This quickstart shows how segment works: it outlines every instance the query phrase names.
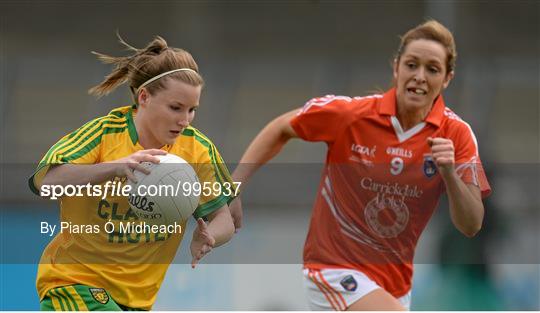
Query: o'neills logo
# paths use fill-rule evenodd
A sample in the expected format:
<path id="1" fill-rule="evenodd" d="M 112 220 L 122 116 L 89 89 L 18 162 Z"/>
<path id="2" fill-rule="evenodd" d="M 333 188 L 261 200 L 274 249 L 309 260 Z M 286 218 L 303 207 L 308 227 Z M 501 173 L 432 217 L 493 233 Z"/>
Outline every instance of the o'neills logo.
<path id="1" fill-rule="evenodd" d="M 386 152 L 389 155 L 397 156 L 407 158 L 412 158 L 413 155 L 412 150 L 410 150 L 398 147 L 387 147 Z"/>
<path id="2" fill-rule="evenodd" d="M 361 181 L 361 187 L 367 190 L 372 191 L 377 193 L 381 193 L 391 195 L 395 195 L 405 197 L 420 198 L 423 192 L 417 185 L 412 186 L 407 184 L 405 185 L 401 185 L 397 183 L 382 183 L 374 182 L 370 177 L 364 177 Z"/>
<path id="3" fill-rule="evenodd" d="M 366 147 L 359 144 L 355 144 L 353 143 L 351 147 L 351 150 L 362 155 L 370 156 L 371 157 L 375 157 L 376 146 L 374 146 L 371 148 Z"/>

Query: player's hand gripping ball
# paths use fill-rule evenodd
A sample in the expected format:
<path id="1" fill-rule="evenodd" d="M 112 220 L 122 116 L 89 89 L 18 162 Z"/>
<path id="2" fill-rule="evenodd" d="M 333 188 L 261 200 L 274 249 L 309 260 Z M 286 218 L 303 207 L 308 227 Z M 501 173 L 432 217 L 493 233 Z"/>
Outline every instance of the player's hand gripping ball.
<path id="1" fill-rule="evenodd" d="M 133 171 L 138 183 L 130 182 L 131 191 L 128 201 L 132 209 L 140 220 L 155 225 L 168 225 L 185 222 L 193 213 L 197 207 L 199 202 L 199 195 L 193 192 L 185 193 L 187 183 L 190 187 L 200 182 L 192 166 L 183 159 L 173 154 L 156 156 L 161 160 L 159 164 L 148 162 L 141 163 L 142 166 L 151 172 L 147 175 L 137 170 Z"/>

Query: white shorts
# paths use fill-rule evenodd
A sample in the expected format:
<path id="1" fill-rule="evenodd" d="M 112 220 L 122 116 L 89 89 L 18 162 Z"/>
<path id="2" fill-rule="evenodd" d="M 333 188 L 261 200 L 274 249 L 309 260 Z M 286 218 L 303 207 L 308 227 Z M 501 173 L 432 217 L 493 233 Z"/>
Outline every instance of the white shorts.
<path id="1" fill-rule="evenodd" d="M 304 279 L 304 284 L 307 294 L 309 305 L 312 310 L 327 310 L 344 311 L 352 304 L 372 291 L 381 287 L 369 278 L 363 273 L 359 271 L 348 269 L 324 269 L 320 270 L 308 269 L 303 269 Z M 411 297 L 411 291 L 398 299 L 403 306 L 410 311 Z"/>

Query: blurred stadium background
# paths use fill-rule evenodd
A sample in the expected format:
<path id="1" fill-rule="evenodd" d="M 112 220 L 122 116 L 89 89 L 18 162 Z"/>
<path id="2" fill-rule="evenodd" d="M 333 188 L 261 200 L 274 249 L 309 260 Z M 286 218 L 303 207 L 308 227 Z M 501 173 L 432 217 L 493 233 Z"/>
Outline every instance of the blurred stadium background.
<path id="1" fill-rule="evenodd" d="M 418 252 L 412 306 L 415 310 L 540 310 L 540 198 L 538 194 L 540 150 L 540 5 L 538 1 L 438 1 L 111 1 L 0 1 L 0 145 L 1 265 L 0 310 L 37 310 L 39 305 L 34 286 L 37 259 L 49 239 L 39 233 L 39 221 L 58 221 L 57 204 L 37 198 L 27 189 L 26 180 L 43 154 L 59 137 L 97 116 L 106 114 L 111 108 L 131 103 L 126 87 L 98 101 L 86 93 L 88 88 L 98 83 L 111 69 L 99 63 L 90 50 L 116 55 L 124 54 L 114 35 L 116 30 L 133 46 L 142 47 L 156 35 L 162 35 L 172 46 L 184 48 L 194 55 L 207 82 L 194 125 L 212 139 L 228 162 L 237 162 L 250 140 L 274 116 L 302 105 L 306 100 L 323 94 L 364 95 L 390 86 L 392 56 L 399 43 L 398 35 L 432 16 L 453 30 L 459 52 L 456 77 L 445 94 L 447 104 L 473 127 L 480 143 L 481 155 L 495 193 L 487 200 L 485 227 L 475 239 L 464 239 L 450 224 L 446 206 L 442 205 L 424 233 Z M 307 309 L 301 281 L 301 251 L 325 146 L 294 141 L 274 162 L 279 170 L 259 174 L 247 190 L 244 202 L 246 226 L 225 248 L 217 250 L 195 271 L 185 263 L 190 235 L 185 239 L 177 264 L 171 265 L 154 309 L 297 310 Z M 288 173 L 294 166 L 314 168 L 307 177 Z"/>

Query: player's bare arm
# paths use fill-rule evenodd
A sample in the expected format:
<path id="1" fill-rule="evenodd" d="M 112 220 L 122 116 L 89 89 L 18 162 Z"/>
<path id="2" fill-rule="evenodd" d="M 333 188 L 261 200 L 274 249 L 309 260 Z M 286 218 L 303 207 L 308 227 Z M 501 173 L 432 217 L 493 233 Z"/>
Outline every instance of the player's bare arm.
<path id="1" fill-rule="evenodd" d="M 479 187 L 471 184 L 465 184 L 457 174 L 455 168 L 454 146 L 452 140 L 444 138 L 430 138 L 427 143 L 430 144 L 434 160 L 445 183 L 446 188 L 446 192 L 448 196 L 450 209 L 450 215 L 453 223 L 458 230 L 468 237 L 473 237 L 481 229 L 484 213 L 484 207 L 481 198 L 481 193 Z"/>
<path id="2" fill-rule="evenodd" d="M 192 256 L 192 267 L 194 268 L 199 261 L 215 247 L 218 247 L 231 239 L 234 233 L 234 228 L 233 221 L 226 204 L 222 207 L 208 215 L 209 222 L 207 223 L 201 218 L 197 218 L 197 226 L 193 233 L 193 236 L 190 248 Z"/>
<path id="3" fill-rule="evenodd" d="M 299 137 L 289 123 L 298 112 L 298 108 L 280 116 L 268 123 L 265 127 L 253 140 L 248 147 L 241 159 L 238 166 L 232 174 L 233 181 L 240 182 L 245 185 L 250 178 L 257 170 L 260 167 L 270 160 L 280 152 L 283 147 L 290 139 Z M 241 228 L 243 215 L 240 196 L 230 204 L 230 212 L 234 221 L 234 225 L 236 229 Z"/>
<path id="4" fill-rule="evenodd" d="M 292 138 L 298 137 L 296 133 L 289 123 L 298 112 L 298 108 L 280 116 L 268 123 L 258 135 L 254 138 L 241 158 L 239 166 L 234 172 L 232 176 L 234 181 L 238 181 L 245 184 L 258 168 L 270 160 L 279 153 L 285 144 Z"/>
<path id="5" fill-rule="evenodd" d="M 233 221 L 226 204 L 219 209 L 209 214 L 208 219 L 209 221 L 208 226 L 208 230 L 210 234 L 215 240 L 214 247 L 218 247 L 229 241 L 232 238 L 234 231 Z"/>

